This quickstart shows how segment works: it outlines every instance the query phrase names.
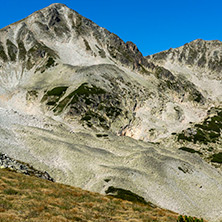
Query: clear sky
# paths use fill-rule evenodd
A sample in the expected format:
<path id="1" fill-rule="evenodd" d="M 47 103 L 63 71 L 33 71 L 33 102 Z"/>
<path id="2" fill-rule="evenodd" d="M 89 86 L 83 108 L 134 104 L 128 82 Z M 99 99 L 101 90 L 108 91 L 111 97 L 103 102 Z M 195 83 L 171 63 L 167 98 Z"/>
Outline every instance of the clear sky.
<path id="1" fill-rule="evenodd" d="M 222 40 L 222 0 L 140 0 L 61 0 L 57 1 L 49 0 L 1 0 L 0 15 L 0 28 L 24 18 L 32 13 L 53 3 L 62 3 L 73 9 L 103 27 L 116 34 L 125 41 L 131 41 L 135 43 L 143 54 L 147 55 L 151 54 L 172 48 L 178 47 L 197 38 L 208 40 Z"/>

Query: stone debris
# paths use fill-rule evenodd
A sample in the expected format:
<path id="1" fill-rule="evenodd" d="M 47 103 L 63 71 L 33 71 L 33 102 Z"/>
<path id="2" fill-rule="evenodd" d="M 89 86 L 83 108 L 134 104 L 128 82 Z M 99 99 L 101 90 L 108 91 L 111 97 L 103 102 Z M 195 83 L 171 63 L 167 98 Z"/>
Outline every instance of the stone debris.
<path id="1" fill-rule="evenodd" d="M 11 158 L 6 154 L 4 154 L 0 153 L 0 168 L 3 169 L 7 169 L 21 173 L 26 175 L 33 176 L 48 180 L 53 182 L 55 180 L 45 171 L 46 172 L 39 171 L 35 169 L 31 166 L 25 163 L 23 163 L 12 158 Z"/>

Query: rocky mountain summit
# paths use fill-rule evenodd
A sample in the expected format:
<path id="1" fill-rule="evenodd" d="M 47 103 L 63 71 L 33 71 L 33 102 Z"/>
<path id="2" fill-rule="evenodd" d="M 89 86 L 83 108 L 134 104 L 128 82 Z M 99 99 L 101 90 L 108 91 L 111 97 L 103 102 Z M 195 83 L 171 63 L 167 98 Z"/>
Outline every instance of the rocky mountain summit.
<path id="1" fill-rule="evenodd" d="M 212 41 L 196 40 L 176 49 L 172 49 L 153 55 L 144 57 L 135 44 L 121 40 L 118 36 L 99 26 L 62 4 L 53 4 L 48 7 L 36 12 L 24 19 L 0 30 L 0 152 L 5 153 L 13 158 L 30 164 L 41 171 L 47 171 L 56 181 L 80 187 L 92 191 L 105 193 L 110 187 L 129 190 L 158 206 L 180 213 L 200 217 L 214 221 L 222 221 L 222 200 L 218 197 L 222 195 L 221 140 L 222 117 L 221 108 L 222 89 L 221 74 L 221 41 Z"/>

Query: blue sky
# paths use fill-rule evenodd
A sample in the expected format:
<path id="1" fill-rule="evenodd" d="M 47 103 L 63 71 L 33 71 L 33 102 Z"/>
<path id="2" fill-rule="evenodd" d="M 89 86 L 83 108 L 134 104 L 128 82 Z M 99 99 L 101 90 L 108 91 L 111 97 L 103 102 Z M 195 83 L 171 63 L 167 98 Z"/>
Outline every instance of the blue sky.
<path id="1" fill-rule="evenodd" d="M 7 0 L 1 5 L 0 12 L 0 28 L 24 18 L 33 12 L 56 2 L 62 3 L 75 10 L 84 16 L 90 19 L 99 25 L 106 28 L 110 31 L 116 34 L 125 41 L 131 41 L 135 43 L 143 54 L 147 55 L 151 54 L 172 48 L 178 47 L 197 38 L 201 38 L 207 40 L 222 40 L 222 0 L 176 0 L 172 1 L 156 0 L 96 0 L 61 0 L 57 1 L 47 0 Z"/>

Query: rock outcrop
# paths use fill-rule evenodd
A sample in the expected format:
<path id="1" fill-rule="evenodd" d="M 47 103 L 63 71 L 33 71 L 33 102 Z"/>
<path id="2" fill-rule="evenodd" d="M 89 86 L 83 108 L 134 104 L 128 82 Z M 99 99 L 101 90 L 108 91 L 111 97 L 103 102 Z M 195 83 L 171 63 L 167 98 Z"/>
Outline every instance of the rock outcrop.
<path id="1" fill-rule="evenodd" d="M 3 169 L 7 169 L 21 173 L 26 175 L 33 176 L 48 180 L 53 182 L 54 181 L 52 177 L 50 177 L 50 176 L 46 171 L 44 172 L 39 171 L 35 169 L 31 166 L 29 164 L 23 163 L 20 161 L 18 161 L 9 157 L 7 154 L 1 154 L 0 152 L 0 168 Z"/>

